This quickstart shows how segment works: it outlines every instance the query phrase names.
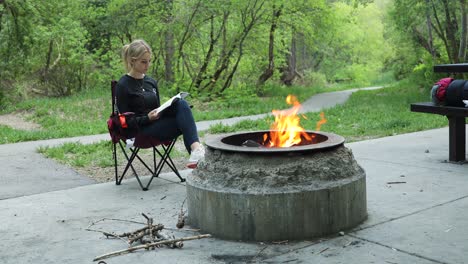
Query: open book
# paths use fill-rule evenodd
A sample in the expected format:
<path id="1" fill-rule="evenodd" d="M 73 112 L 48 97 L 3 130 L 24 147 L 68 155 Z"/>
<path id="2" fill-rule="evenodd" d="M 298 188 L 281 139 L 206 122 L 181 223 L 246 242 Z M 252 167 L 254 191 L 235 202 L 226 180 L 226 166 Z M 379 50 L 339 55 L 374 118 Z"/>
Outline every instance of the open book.
<path id="1" fill-rule="evenodd" d="M 157 108 L 156 109 L 158 113 L 160 113 L 164 111 L 166 109 L 171 106 L 174 101 L 178 99 L 183 99 L 189 95 L 189 93 L 185 92 L 181 92 L 179 93 L 168 100 L 163 104 Z"/>

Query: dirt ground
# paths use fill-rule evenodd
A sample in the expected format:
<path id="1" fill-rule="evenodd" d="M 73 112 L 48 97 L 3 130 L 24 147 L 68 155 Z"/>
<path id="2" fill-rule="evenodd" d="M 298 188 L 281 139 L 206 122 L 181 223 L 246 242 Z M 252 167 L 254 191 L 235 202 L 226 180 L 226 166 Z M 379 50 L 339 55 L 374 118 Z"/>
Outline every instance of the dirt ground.
<path id="1" fill-rule="evenodd" d="M 0 115 L 0 125 L 4 125 L 20 130 L 39 130 L 42 128 L 40 125 L 33 122 L 27 121 L 28 117 L 29 117 L 27 113 L 25 112 L 15 112 L 17 113 L 13 113 L 2 115 Z"/>

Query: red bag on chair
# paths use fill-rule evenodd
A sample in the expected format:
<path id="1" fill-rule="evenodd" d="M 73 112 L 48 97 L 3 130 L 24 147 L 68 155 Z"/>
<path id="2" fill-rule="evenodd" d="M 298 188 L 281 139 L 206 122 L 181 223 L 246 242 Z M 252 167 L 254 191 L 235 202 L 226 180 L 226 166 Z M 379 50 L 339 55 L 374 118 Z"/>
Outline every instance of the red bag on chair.
<path id="1" fill-rule="evenodd" d="M 135 119 L 133 118 L 135 114 L 132 112 L 127 112 L 119 114 L 112 113 L 109 118 L 107 122 L 108 130 L 111 137 L 113 143 L 117 143 L 121 139 L 125 140 L 131 138 L 132 138 L 136 135 L 138 131 Z"/>

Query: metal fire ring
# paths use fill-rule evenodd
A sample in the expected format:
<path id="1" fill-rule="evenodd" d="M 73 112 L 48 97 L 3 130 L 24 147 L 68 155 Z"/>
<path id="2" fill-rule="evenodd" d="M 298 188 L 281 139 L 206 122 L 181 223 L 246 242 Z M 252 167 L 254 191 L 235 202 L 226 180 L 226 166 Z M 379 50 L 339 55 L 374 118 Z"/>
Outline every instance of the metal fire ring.
<path id="1" fill-rule="evenodd" d="M 344 144 L 345 140 L 342 136 L 331 133 L 318 131 L 305 131 L 306 133 L 318 136 L 319 138 L 323 139 L 316 143 L 296 146 L 282 148 L 278 147 L 269 148 L 267 147 L 247 147 L 235 144 L 229 144 L 229 142 L 245 139 L 257 138 L 266 133 L 271 132 L 267 130 L 268 131 L 259 131 L 239 132 L 223 134 L 211 135 L 206 138 L 205 143 L 208 147 L 219 150 L 226 151 L 248 153 L 276 153 L 299 152 L 311 152 L 334 148 Z"/>

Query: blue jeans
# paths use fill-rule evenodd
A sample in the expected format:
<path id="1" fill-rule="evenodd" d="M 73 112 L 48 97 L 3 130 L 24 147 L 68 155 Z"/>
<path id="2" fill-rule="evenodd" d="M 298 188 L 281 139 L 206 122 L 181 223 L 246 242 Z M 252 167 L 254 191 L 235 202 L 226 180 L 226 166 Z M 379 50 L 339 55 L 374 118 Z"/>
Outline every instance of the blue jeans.
<path id="1" fill-rule="evenodd" d="M 169 108 L 164 111 L 159 119 L 146 126 L 141 127 L 141 133 L 145 135 L 157 138 L 160 140 L 169 140 L 173 139 L 177 136 L 183 135 L 184 144 L 189 154 L 191 151 L 191 145 L 195 142 L 199 142 L 197 128 L 190 107 L 185 100 L 176 100 Z"/>

